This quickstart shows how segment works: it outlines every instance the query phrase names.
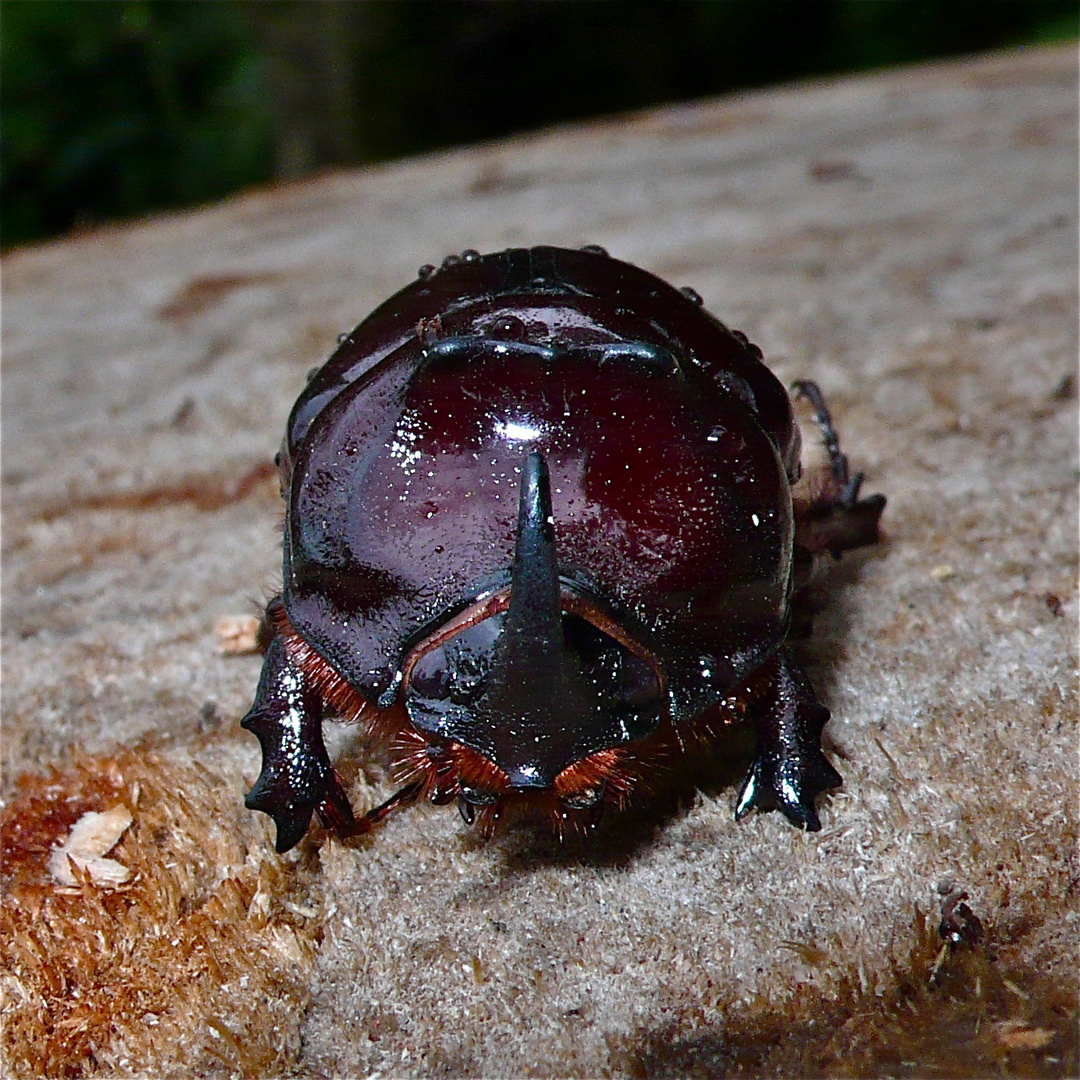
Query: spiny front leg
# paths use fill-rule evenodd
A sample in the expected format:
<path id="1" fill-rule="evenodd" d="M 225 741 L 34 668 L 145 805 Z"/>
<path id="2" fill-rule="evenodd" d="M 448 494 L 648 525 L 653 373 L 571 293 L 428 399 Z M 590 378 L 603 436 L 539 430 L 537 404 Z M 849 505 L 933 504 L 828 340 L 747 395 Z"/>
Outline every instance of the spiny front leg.
<path id="1" fill-rule="evenodd" d="M 753 676 L 749 687 L 753 712 L 757 726 L 757 745 L 754 761 L 740 792 L 736 808 L 736 819 L 741 819 L 752 809 L 779 809 L 795 826 L 817 832 L 821 826 L 814 805 L 816 797 L 824 791 L 842 784 L 842 778 L 824 756 L 820 743 L 821 732 L 830 715 L 828 710 L 817 701 L 807 678 L 796 662 L 779 652 Z"/>
<path id="2" fill-rule="evenodd" d="M 276 849 L 280 854 L 292 848 L 306 833 L 313 812 L 317 812 L 324 824 L 345 835 L 356 830 L 353 812 L 329 760 L 322 737 L 323 698 L 289 656 L 283 638 L 275 633 L 269 644 L 254 704 L 240 724 L 258 737 L 263 757 L 261 774 L 245 800 L 245 807 L 272 815 L 277 829 Z"/>

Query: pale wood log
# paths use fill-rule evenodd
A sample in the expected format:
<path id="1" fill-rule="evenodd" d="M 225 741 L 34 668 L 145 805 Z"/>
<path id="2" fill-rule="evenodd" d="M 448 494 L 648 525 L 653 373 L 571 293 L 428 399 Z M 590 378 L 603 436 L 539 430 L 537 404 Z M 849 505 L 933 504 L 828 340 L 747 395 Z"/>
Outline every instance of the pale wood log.
<path id="1" fill-rule="evenodd" d="M 239 799 L 259 769 L 256 741 L 236 727 L 257 682 L 259 659 L 220 656 L 212 630 L 217 617 L 254 611 L 279 576 L 278 498 L 269 463 L 304 375 L 377 302 L 448 252 L 542 243 L 595 244 L 701 293 L 708 307 L 759 343 L 782 378 L 813 377 L 828 394 L 847 452 L 888 500 L 887 547 L 843 563 L 807 654 L 816 684 L 835 715 L 828 730 L 846 785 L 823 809 L 824 832 L 803 837 L 774 814 L 733 823 L 730 787 L 593 854 L 564 854 L 531 833 L 477 845 L 450 812 L 418 810 L 393 820 L 369 847 L 324 842 L 302 872 L 308 895 L 283 900 L 315 908 L 324 937 L 309 980 L 312 995 L 283 998 L 294 1035 L 275 1067 L 313 1074 L 621 1075 L 743 1060 L 738 1031 L 780 1008 L 804 1025 L 823 1004 L 791 997 L 801 981 L 828 995 L 847 970 L 871 988 L 889 986 L 890 950 L 946 878 L 969 891 L 974 910 L 1003 929 L 1026 916 L 1037 928 L 1004 948 L 1068 986 L 1075 943 L 1065 865 L 1076 852 L 1077 59 L 1071 47 L 1029 50 L 677 106 L 254 192 L 202 210 L 110 228 L 9 254 L 3 263 L 4 747 L 7 793 L 18 774 L 154 736 L 167 760 L 194 757 Z M 98 1047 L 99 1075 L 190 1061 L 207 1018 L 194 1014 L 182 1035 L 161 1035 L 152 1058 L 134 1022 Z M 253 859 L 270 850 L 265 823 L 239 810 L 229 819 Z M 817 964 L 784 945 L 789 941 L 823 950 Z M 222 989 L 216 1009 L 244 999 L 239 986 Z M 363 776 L 352 787 L 356 801 L 376 796 Z M 337 733 L 336 751 L 357 752 L 348 731 Z"/>

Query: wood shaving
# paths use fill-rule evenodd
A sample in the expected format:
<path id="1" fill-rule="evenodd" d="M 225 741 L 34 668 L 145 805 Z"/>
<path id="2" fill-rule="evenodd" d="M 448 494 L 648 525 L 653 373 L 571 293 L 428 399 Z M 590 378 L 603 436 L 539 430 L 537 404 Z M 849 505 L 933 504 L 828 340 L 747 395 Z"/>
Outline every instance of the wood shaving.
<path id="1" fill-rule="evenodd" d="M 131 813 L 122 803 L 104 812 L 87 812 L 73 826 L 67 840 L 49 854 L 48 870 L 58 884 L 72 887 L 79 884 L 85 873 L 95 885 L 119 885 L 129 880 L 132 872 L 118 861 L 103 857 L 114 847 L 133 820 Z"/>
<path id="2" fill-rule="evenodd" d="M 260 620 L 254 615 L 223 615 L 214 622 L 214 632 L 218 639 L 218 648 L 223 655 L 246 655 L 258 652 L 257 642 Z"/>

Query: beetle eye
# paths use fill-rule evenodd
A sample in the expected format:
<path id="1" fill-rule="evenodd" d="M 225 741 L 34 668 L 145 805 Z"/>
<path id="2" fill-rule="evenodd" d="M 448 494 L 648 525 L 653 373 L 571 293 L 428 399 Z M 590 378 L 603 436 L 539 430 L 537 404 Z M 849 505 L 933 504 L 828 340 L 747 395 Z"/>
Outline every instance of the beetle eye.
<path id="1" fill-rule="evenodd" d="M 492 336 L 505 340 L 518 341 L 524 338 L 526 330 L 525 323 L 518 317 L 507 315 L 498 318 L 491 327 Z"/>
<path id="2" fill-rule="evenodd" d="M 422 660 L 414 670 L 411 677 L 410 684 L 415 693 L 424 698 L 435 700 L 444 700 L 449 697 L 449 674 L 445 668 L 432 665 L 424 665 Z"/>

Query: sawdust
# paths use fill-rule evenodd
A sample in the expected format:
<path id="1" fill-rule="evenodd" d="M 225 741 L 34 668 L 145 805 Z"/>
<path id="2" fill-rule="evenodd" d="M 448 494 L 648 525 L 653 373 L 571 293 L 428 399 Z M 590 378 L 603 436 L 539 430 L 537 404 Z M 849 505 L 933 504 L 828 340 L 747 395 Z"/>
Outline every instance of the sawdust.
<path id="1" fill-rule="evenodd" d="M 302 1013 L 320 931 L 319 901 L 307 892 L 304 870 L 280 862 L 266 848 L 265 835 L 237 812 L 237 787 L 192 761 L 127 750 L 105 758 L 80 758 L 77 765 L 39 777 L 26 777 L 0 820 L 3 841 L 0 949 L 3 971 L 3 1073 L 12 1077 L 222 1075 L 278 1075 L 297 1061 Z M 49 871 L 50 854 L 78 819 L 118 801 L 133 823 L 111 854 L 131 872 L 126 882 L 109 887 L 85 873 L 75 888 L 57 886 Z"/>

